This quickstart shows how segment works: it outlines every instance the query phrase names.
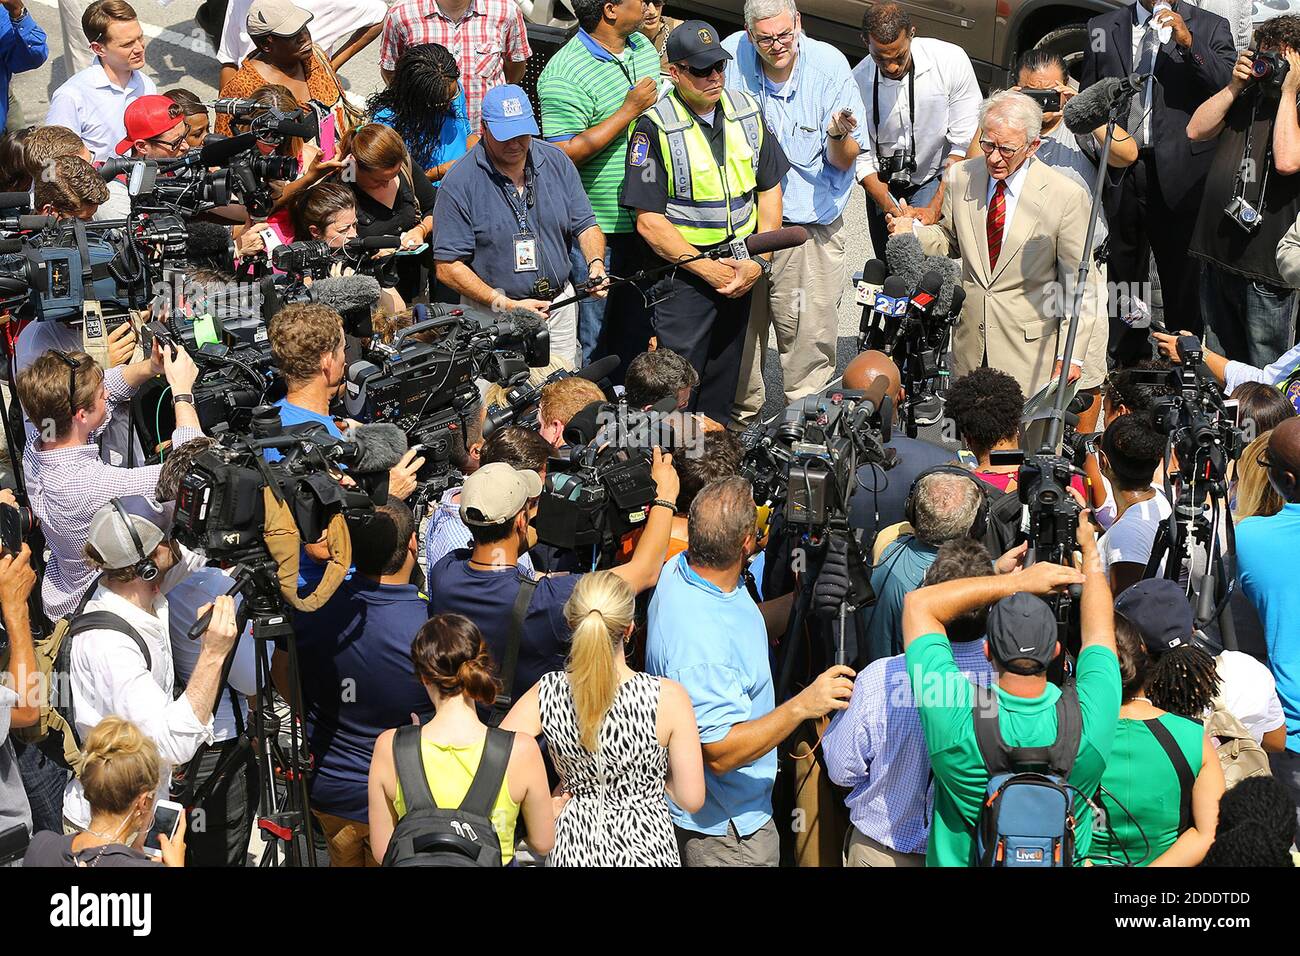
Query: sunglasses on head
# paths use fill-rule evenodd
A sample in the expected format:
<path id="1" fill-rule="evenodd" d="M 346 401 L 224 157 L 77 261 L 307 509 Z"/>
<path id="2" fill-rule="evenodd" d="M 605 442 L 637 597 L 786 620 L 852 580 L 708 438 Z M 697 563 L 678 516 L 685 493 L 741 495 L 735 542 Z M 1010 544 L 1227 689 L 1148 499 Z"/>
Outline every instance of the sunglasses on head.
<path id="1" fill-rule="evenodd" d="M 61 350 L 51 349 L 50 352 L 69 367 L 69 402 L 71 411 L 74 417 L 78 409 L 75 396 L 76 380 L 76 374 L 80 367 L 80 361 L 74 359 L 67 353 Z"/>

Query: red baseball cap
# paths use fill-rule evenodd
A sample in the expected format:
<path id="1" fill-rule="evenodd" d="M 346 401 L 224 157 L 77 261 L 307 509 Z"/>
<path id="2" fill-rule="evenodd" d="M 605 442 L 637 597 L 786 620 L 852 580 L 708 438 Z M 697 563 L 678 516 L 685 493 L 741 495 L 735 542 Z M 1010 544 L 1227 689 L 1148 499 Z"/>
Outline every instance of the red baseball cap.
<path id="1" fill-rule="evenodd" d="M 124 117 L 126 136 L 116 147 L 116 154 L 124 155 L 129 151 L 135 141 L 151 139 L 167 132 L 183 120 L 183 109 L 167 96 L 159 95 L 144 95 L 131 102 L 126 109 Z"/>

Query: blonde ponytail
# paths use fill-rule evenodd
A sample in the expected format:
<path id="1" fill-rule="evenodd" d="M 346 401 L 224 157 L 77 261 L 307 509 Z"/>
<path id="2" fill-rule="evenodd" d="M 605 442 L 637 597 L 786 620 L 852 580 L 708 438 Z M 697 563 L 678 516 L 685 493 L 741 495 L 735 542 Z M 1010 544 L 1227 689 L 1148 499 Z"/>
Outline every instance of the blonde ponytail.
<path id="1" fill-rule="evenodd" d="M 596 752 L 601 724 L 613 703 L 618 687 L 616 649 L 633 617 L 636 600 L 630 586 L 612 571 L 584 574 L 565 606 L 565 616 L 572 632 L 571 645 L 566 669 L 575 703 L 580 742 L 588 752 Z"/>

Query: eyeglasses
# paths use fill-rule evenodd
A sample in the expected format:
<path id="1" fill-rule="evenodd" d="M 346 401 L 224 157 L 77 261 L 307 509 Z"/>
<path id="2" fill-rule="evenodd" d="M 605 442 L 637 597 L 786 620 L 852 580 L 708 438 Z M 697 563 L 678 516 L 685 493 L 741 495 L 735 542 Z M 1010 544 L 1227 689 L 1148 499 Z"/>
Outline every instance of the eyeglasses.
<path id="1" fill-rule="evenodd" d="M 754 39 L 757 45 L 766 49 L 769 49 L 778 44 L 785 46 L 789 45 L 793 42 L 795 35 L 795 30 L 787 30 L 775 35 L 755 34 Z"/>
<path id="2" fill-rule="evenodd" d="M 1027 148 L 1027 143 L 1017 147 L 996 144 L 989 140 L 980 139 L 979 145 L 983 152 L 987 155 L 991 153 L 996 149 L 1001 156 L 1005 159 L 1010 159 Z"/>
<path id="3" fill-rule="evenodd" d="M 74 359 L 64 351 L 51 348 L 50 352 L 69 367 L 69 404 L 73 417 L 78 410 L 75 396 L 76 380 L 76 374 L 80 367 L 80 361 Z"/>
<path id="4" fill-rule="evenodd" d="M 704 68 L 697 68 L 684 64 L 679 64 L 679 68 L 684 70 L 696 78 L 703 79 L 710 77 L 715 73 L 725 73 L 725 61 L 721 61 L 717 63 Z"/>
<path id="5" fill-rule="evenodd" d="M 151 137 L 148 141 L 154 142 L 168 150 L 175 150 L 179 144 L 187 139 L 188 133 L 188 129 L 173 140 L 169 141 L 165 140 L 160 137 Z"/>

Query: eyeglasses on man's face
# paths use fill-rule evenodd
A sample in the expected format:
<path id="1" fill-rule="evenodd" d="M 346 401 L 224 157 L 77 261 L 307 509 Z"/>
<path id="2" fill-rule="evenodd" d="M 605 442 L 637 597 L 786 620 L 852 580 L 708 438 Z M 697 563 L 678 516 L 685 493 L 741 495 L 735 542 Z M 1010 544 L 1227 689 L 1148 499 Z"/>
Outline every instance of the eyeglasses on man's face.
<path id="1" fill-rule="evenodd" d="M 1005 159 L 1010 159 L 1026 149 L 1027 143 L 1019 146 L 1001 145 L 986 139 L 980 139 L 979 144 L 980 148 L 986 155 L 990 154 L 995 150 Z"/>
<path id="2" fill-rule="evenodd" d="M 760 47 L 767 49 L 771 49 L 779 44 L 782 47 L 788 46 L 792 44 L 795 36 L 795 30 L 791 29 L 774 35 L 762 34 L 754 34 L 755 43 Z"/>

